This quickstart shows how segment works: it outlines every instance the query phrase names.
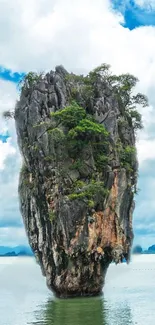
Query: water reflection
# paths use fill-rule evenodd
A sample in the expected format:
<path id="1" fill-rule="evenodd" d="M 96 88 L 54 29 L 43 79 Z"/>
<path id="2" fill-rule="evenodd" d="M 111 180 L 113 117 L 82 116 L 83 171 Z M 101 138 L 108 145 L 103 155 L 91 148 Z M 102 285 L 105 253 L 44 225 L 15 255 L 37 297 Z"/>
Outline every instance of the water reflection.
<path id="1" fill-rule="evenodd" d="M 131 310 L 126 302 L 119 302 L 119 299 L 118 301 L 114 303 L 106 302 L 105 303 L 106 317 L 107 325 L 133 325 Z M 106 307 L 107 305 L 107 309 Z"/>
<path id="2" fill-rule="evenodd" d="M 30 324 L 41 325 L 117 325 L 132 325 L 133 323 L 130 309 L 127 304 L 120 306 L 119 303 L 113 303 L 111 304 L 103 299 L 103 297 L 96 298 L 91 298 L 71 299 L 63 300 L 53 299 L 52 301 L 48 301 L 47 305 L 38 313 L 35 316 L 36 321 Z"/>

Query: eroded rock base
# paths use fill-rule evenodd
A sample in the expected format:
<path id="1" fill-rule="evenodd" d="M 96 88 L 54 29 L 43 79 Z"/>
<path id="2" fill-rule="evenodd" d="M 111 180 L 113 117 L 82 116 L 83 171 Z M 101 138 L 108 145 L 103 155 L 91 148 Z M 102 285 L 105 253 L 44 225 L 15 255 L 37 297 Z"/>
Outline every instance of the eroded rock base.
<path id="1" fill-rule="evenodd" d="M 80 269 L 78 268 L 64 271 L 60 276 L 56 276 L 54 281 L 52 283 L 51 281 L 51 277 L 47 277 L 47 285 L 50 290 L 54 293 L 56 297 L 60 298 L 83 297 L 98 296 L 102 294 L 102 290 L 104 285 L 105 278 L 109 263 L 104 267 L 99 263 L 96 263 L 96 265 L 93 264 L 88 267 L 82 264 Z M 94 273 L 93 273 L 92 269 L 95 269 Z"/>

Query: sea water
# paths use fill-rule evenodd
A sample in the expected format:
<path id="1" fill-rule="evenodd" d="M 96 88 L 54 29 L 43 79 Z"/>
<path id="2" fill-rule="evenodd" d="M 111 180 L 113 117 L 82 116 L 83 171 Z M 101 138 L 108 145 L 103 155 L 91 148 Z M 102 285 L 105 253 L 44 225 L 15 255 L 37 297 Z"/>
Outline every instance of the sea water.
<path id="1" fill-rule="evenodd" d="M 33 257 L 31 258 L 12 257 L 0 258 L 0 325 L 79 325 L 135 325 L 155 325 L 155 255 L 141 255 L 133 257 L 130 265 L 122 264 L 117 266 L 111 263 L 106 278 L 106 282 L 103 291 L 103 295 L 100 297 L 92 298 L 56 299 L 47 288 L 45 279 L 42 275 L 39 267 L 36 263 Z"/>

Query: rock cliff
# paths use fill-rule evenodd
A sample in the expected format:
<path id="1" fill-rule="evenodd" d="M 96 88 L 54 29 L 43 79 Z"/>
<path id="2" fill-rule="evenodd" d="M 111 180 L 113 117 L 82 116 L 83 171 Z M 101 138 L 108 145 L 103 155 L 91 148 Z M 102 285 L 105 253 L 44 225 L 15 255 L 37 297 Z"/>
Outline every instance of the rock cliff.
<path id="1" fill-rule="evenodd" d="M 30 245 L 46 279 L 48 287 L 59 297 L 97 295 L 101 293 L 107 269 L 112 261 L 119 263 L 125 258 L 128 262 L 133 237 L 132 226 L 132 215 L 134 207 L 134 194 L 136 190 L 137 174 L 137 163 L 135 145 L 135 130 L 141 126 L 140 114 L 135 109 L 135 103 L 146 102 L 142 94 L 132 95 L 132 90 L 137 80 L 131 75 L 112 76 L 107 65 L 103 65 L 85 76 L 77 76 L 69 73 L 61 66 L 56 67 L 55 71 L 42 75 L 30 73 L 25 77 L 21 89 L 21 95 L 15 109 L 15 118 L 18 143 L 23 159 L 23 165 L 20 173 L 19 194 L 21 211 Z"/>

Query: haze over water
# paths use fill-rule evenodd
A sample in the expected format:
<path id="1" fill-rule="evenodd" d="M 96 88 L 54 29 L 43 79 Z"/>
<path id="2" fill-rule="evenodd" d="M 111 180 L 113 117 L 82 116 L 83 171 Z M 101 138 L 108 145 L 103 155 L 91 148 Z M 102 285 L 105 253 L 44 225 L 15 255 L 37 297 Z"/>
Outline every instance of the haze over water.
<path id="1" fill-rule="evenodd" d="M 50 291 L 46 288 L 45 279 L 42 275 L 39 267 L 35 262 L 33 258 L 0 258 L 0 325 L 93 325 L 132 325 L 136 324 L 141 325 L 151 325 L 155 324 L 155 255 L 143 255 L 134 257 L 130 265 L 123 264 L 116 266 L 112 264 L 109 269 L 106 279 L 106 284 L 104 288 L 104 292 L 102 297 L 94 298 L 69 299 L 65 300 L 55 299 Z"/>

